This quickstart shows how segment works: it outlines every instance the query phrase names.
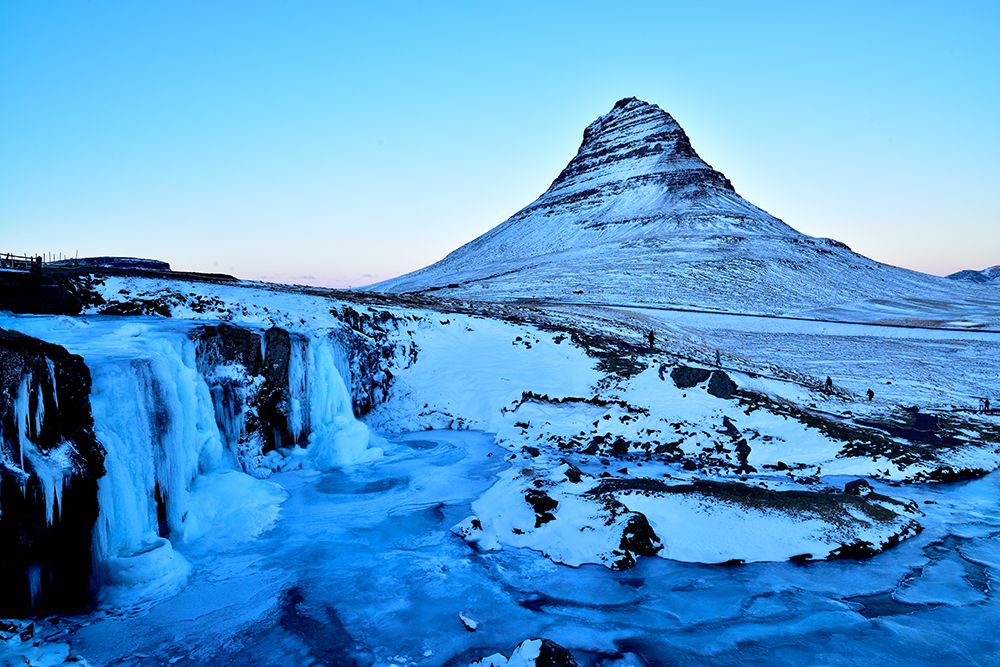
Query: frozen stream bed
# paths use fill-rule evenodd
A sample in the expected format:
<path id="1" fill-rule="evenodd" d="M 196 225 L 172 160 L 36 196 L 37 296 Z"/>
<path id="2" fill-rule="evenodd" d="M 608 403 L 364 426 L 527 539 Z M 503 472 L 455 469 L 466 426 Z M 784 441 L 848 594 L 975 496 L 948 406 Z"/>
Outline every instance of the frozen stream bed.
<path id="1" fill-rule="evenodd" d="M 558 565 L 527 549 L 477 553 L 449 529 L 470 514 L 470 505 L 508 464 L 488 434 L 466 431 L 435 431 L 400 437 L 376 461 L 331 472 L 291 471 L 261 482 L 236 472 L 217 472 L 198 481 L 192 504 L 199 516 L 201 535 L 174 548 L 191 565 L 186 577 L 114 590 L 88 615 L 37 623 L 50 641 L 66 642 L 92 665 L 464 665 L 499 651 L 508 655 L 521 640 L 543 636 L 571 649 L 581 665 L 939 665 L 1000 665 L 999 607 L 994 590 L 1000 578 L 1000 475 L 949 485 L 899 487 L 893 493 L 917 499 L 926 513 L 924 533 L 870 560 L 721 566 L 684 564 L 649 556 L 624 573 L 593 564 L 577 568 Z M 475 633 L 465 628 L 460 615 L 477 623 Z"/>

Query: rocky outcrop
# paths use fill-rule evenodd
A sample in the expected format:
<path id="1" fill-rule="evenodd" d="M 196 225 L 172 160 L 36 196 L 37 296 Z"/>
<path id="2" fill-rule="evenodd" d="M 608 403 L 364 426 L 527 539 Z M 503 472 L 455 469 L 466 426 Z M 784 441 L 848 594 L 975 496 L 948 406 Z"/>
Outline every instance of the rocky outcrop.
<path id="1" fill-rule="evenodd" d="M 255 331 L 226 324 L 200 327 L 195 334 L 198 369 L 210 387 L 218 427 L 228 446 L 247 469 L 260 455 L 278 447 L 294 444 L 296 439 L 289 426 L 289 371 L 292 335 L 277 327 L 266 330 L 263 335 Z"/>
<path id="2" fill-rule="evenodd" d="M 66 286 L 65 282 L 44 274 L 12 271 L 0 271 L 0 309 L 16 313 L 47 314 L 79 314 L 84 303 Z"/>
<path id="3" fill-rule="evenodd" d="M 684 366 L 678 366 L 671 371 L 671 378 L 678 389 L 686 389 L 695 387 L 708 380 L 707 393 L 720 398 L 727 399 L 731 398 L 738 387 L 724 371 L 712 371 Z"/>
<path id="4" fill-rule="evenodd" d="M 721 371 L 713 371 L 709 380 L 707 389 L 708 393 L 719 398 L 726 399 L 732 398 L 737 388 L 737 386 L 725 372 Z"/>
<path id="5" fill-rule="evenodd" d="M 376 406 L 387 400 L 394 378 L 391 368 L 395 363 L 407 366 L 416 360 L 417 346 L 411 343 L 408 349 L 399 349 L 389 341 L 388 333 L 400 325 L 399 317 L 387 311 L 368 309 L 360 310 L 344 305 L 337 314 L 346 326 L 331 335 L 347 357 L 351 377 L 343 378 L 348 382 L 355 414 L 359 417 L 366 415 Z"/>
<path id="6" fill-rule="evenodd" d="M 674 382 L 676 387 L 680 389 L 692 388 L 709 379 L 711 374 L 708 370 L 683 366 L 678 366 L 671 371 L 671 378 Z"/>
<path id="7" fill-rule="evenodd" d="M 89 400 L 91 377 L 83 359 L 59 347 L 18 333 L 0 330 L 0 497 L 0 616 L 69 608 L 83 603 L 87 599 L 91 566 L 91 533 L 98 514 L 97 481 L 104 473 L 104 449 L 95 437 Z"/>

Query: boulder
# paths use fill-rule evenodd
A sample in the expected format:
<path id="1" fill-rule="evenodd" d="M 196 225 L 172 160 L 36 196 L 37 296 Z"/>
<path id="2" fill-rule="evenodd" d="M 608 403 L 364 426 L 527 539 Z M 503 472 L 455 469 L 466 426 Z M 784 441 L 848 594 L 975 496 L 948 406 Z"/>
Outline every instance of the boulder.
<path id="1" fill-rule="evenodd" d="M 709 379 L 711 374 L 709 370 L 695 368 L 684 366 L 679 366 L 671 371 L 671 378 L 674 382 L 676 387 L 680 389 L 685 389 L 693 387 Z"/>
<path id="2" fill-rule="evenodd" d="M 709 380 L 708 389 L 708 393 L 719 398 L 726 399 L 730 399 L 738 387 L 724 371 L 713 371 Z"/>
<path id="3" fill-rule="evenodd" d="M 873 493 L 873 488 L 865 479 L 858 479 L 847 483 L 844 488 L 844 493 L 861 497 L 865 497 Z"/>

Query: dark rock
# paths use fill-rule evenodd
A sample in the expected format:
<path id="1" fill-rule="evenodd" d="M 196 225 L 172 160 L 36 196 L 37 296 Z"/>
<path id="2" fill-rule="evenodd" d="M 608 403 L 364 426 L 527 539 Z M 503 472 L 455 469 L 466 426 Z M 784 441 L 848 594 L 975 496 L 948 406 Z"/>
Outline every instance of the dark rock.
<path id="1" fill-rule="evenodd" d="M 216 326 L 203 326 L 195 333 L 198 344 L 199 367 L 203 364 L 211 366 L 233 363 L 239 363 L 252 375 L 261 375 L 263 360 L 261 349 L 261 336 L 246 329 L 223 323 Z"/>
<path id="2" fill-rule="evenodd" d="M 927 431 L 931 432 L 939 430 L 939 420 L 938 416 L 925 413 L 916 412 L 914 415 L 913 429 L 919 431 Z"/>
<path id="3" fill-rule="evenodd" d="M 723 426 L 727 434 L 734 439 L 738 439 L 741 435 L 741 432 L 739 430 L 729 418 L 728 416 L 723 416 Z"/>
<path id="4" fill-rule="evenodd" d="M 844 493 L 852 495 L 864 497 L 873 493 L 873 487 L 866 480 L 858 479 L 847 483 L 844 488 Z"/>
<path id="5" fill-rule="evenodd" d="M 622 557 L 612 565 L 612 569 L 623 570 L 633 567 L 636 561 L 635 556 L 652 556 L 662 549 L 661 541 L 650 526 L 646 517 L 642 513 L 634 512 L 629 518 L 623 530 L 619 548 L 623 553 Z"/>
<path id="6" fill-rule="evenodd" d="M 291 336 L 287 331 L 273 326 L 264 333 L 265 351 L 262 371 L 265 381 L 258 396 L 257 411 L 265 452 L 284 446 L 295 444 L 296 439 L 289 426 L 288 417 L 290 412 L 289 397 L 289 366 L 291 351 Z"/>
<path id="7" fill-rule="evenodd" d="M 627 455 L 629 450 L 629 442 L 620 436 L 618 436 L 613 443 L 609 452 L 612 456 L 621 457 Z"/>
<path id="8" fill-rule="evenodd" d="M 531 457 L 537 457 L 541 454 L 538 448 L 531 446 L 522 446 L 521 452 Z"/>
<path id="9" fill-rule="evenodd" d="M 535 662 L 535 667 L 579 667 L 573 655 L 569 650 L 554 642 L 546 638 L 542 638 L 542 643 L 539 654 Z"/>
<path id="10" fill-rule="evenodd" d="M 678 366 L 671 371 L 671 377 L 674 382 L 676 387 L 680 389 L 685 389 L 693 387 L 709 379 L 711 374 L 709 370 L 688 367 L 686 366 Z"/>
<path id="11" fill-rule="evenodd" d="M 82 308 L 82 301 L 69 289 L 63 281 L 43 274 L 2 271 L 0 275 L 0 309 L 17 313 L 50 314 L 78 314 Z"/>
<path id="12" fill-rule="evenodd" d="M 514 661 L 519 665 L 530 664 L 536 667 L 580 667 L 569 650 L 546 638 L 540 638 L 541 645 L 538 649 L 538 654 L 532 663 L 525 662 L 522 655 L 522 651 L 532 651 L 535 647 L 527 648 L 523 645 L 529 642 L 536 643 L 539 639 L 526 640 L 520 643 L 511 654 L 511 658 L 504 657 L 506 665 L 516 656 L 522 659 Z M 484 664 L 485 660 L 471 663 L 473 667 Z"/>
<path id="13" fill-rule="evenodd" d="M 245 466 L 259 455 L 276 448 L 295 444 L 302 434 L 292 433 L 289 422 L 290 406 L 289 367 L 294 343 L 305 345 L 305 341 L 280 328 L 272 327 L 262 335 L 251 330 L 226 324 L 200 327 L 194 334 L 198 367 L 210 388 L 218 426 L 228 446 Z M 234 365 L 242 368 L 243 374 L 216 373 L 217 367 Z"/>
<path id="14" fill-rule="evenodd" d="M 525 500 L 534 510 L 536 514 L 536 518 L 535 529 L 546 523 L 555 520 L 555 516 L 550 512 L 558 507 L 558 502 L 539 489 L 528 489 L 525 494 Z"/>
<path id="15" fill-rule="evenodd" d="M 571 464 L 567 463 L 568 468 L 565 473 L 567 480 L 574 484 L 580 482 L 583 474 L 581 470 L 575 466 Z"/>
<path id="16" fill-rule="evenodd" d="M 866 541 L 858 540 L 850 544 L 845 544 L 831 551 L 827 557 L 827 560 L 839 559 L 843 558 L 852 559 L 861 559 L 868 558 L 879 552 L 872 543 Z"/>
<path id="17" fill-rule="evenodd" d="M 709 380 L 708 389 L 708 393 L 719 398 L 726 399 L 730 399 L 736 390 L 737 386 L 724 371 L 713 371 Z"/>
<path id="18" fill-rule="evenodd" d="M 104 449 L 95 437 L 89 399 L 92 378 L 82 358 L 60 347 L 17 333 L 0 330 L 0 427 L 2 454 L 0 462 L 0 616 L 63 610 L 76 607 L 87 601 L 91 570 L 91 533 L 98 515 L 97 480 L 104 475 Z M 55 507 L 50 485 L 43 484 L 38 473 L 44 467 L 47 477 L 62 476 L 56 483 L 61 492 Z"/>

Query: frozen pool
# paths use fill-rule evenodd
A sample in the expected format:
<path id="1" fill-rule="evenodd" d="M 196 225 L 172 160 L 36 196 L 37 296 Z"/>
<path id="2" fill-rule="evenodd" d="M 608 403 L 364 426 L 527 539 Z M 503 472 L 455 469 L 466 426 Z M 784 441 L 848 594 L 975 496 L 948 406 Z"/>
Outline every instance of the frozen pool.
<path id="1" fill-rule="evenodd" d="M 61 620 L 54 632 L 94 665 L 463 665 L 497 651 L 508 653 L 523 639 L 545 636 L 571 649 L 581 664 L 718 665 L 1000 665 L 1000 639 L 994 629 L 1000 614 L 994 591 L 1000 570 L 1000 475 L 964 483 L 893 489 L 919 501 L 926 512 L 924 533 L 870 560 L 809 563 L 765 563 L 732 567 L 684 564 L 646 557 L 632 570 L 616 573 L 599 566 L 565 567 L 525 549 L 478 553 L 449 530 L 470 513 L 470 502 L 490 486 L 494 475 L 509 464 L 487 433 L 451 431 L 414 434 L 392 441 L 379 460 L 330 472 L 301 471 L 281 473 L 264 482 L 233 472 L 220 472 L 201 479 L 193 493 L 201 534 L 174 548 L 191 567 L 186 581 L 174 585 L 122 587 L 90 614 Z M 477 622 L 476 632 L 467 630 L 459 615 Z"/>

